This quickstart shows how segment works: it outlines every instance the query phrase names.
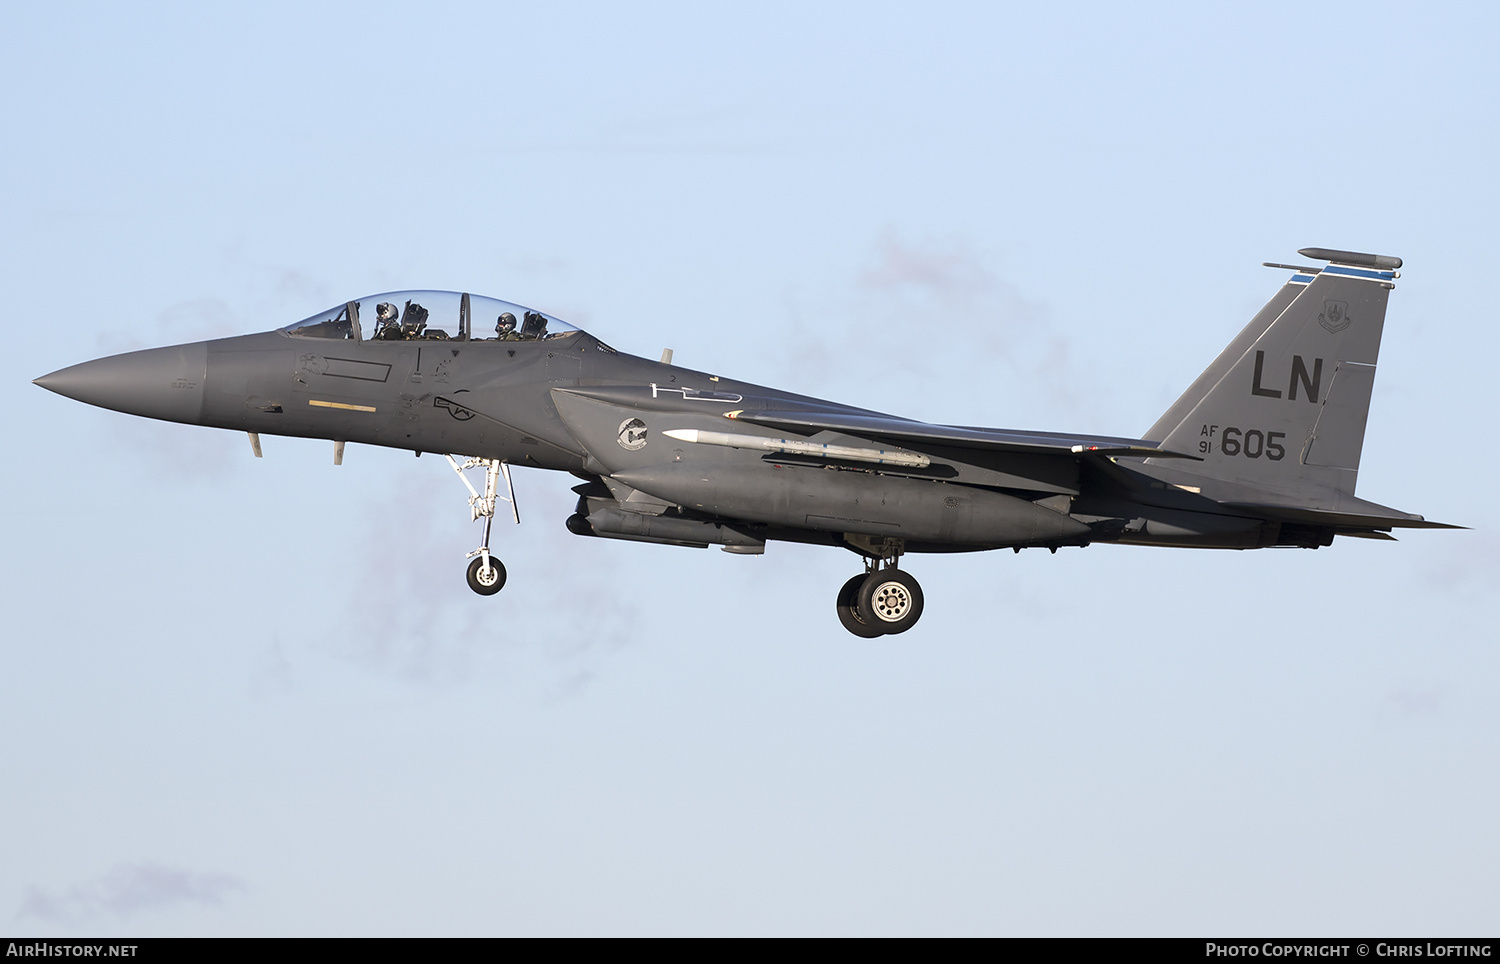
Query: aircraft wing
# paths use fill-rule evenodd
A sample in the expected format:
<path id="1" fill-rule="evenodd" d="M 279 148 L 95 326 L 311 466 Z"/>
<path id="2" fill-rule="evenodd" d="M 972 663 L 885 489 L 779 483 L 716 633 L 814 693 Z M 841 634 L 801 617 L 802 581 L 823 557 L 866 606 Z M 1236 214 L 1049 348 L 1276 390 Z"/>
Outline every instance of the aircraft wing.
<path id="1" fill-rule="evenodd" d="M 1197 459 L 1192 455 L 1164 450 L 1154 441 L 1111 437 L 1004 430 L 931 424 L 882 415 L 838 412 L 772 411 L 731 412 L 729 418 L 805 435 L 828 431 L 915 446 L 924 444 L 1030 454 L 1124 456 Z"/>

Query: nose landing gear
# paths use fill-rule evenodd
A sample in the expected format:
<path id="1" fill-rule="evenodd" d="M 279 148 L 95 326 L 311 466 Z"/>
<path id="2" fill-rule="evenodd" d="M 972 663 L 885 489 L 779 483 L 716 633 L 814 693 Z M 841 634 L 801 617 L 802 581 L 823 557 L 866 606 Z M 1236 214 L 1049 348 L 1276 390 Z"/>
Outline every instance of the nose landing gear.
<path id="1" fill-rule="evenodd" d="M 487 559 L 480 557 L 474 558 L 467 567 L 467 581 L 470 588 L 476 593 L 482 595 L 492 595 L 500 591 L 503 587 L 507 576 L 505 568 L 498 558 L 492 556 Z"/>
<path id="2" fill-rule="evenodd" d="M 902 633 L 913 627 L 920 618 L 924 603 L 923 593 L 917 580 L 910 574 L 896 567 L 903 548 L 900 540 L 886 540 L 881 546 L 879 556 L 866 556 L 866 574 L 851 577 L 840 589 L 836 599 L 836 610 L 841 623 L 850 633 L 863 638 Z"/>
<path id="3" fill-rule="evenodd" d="M 508 463 L 495 459 L 470 458 L 461 465 L 450 455 L 444 456 L 470 493 L 471 522 L 484 519 L 484 534 L 482 546 L 468 553 L 467 583 L 474 592 L 481 595 L 493 595 L 502 589 L 506 580 L 506 570 L 502 563 L 490 554 L 489 544 L 496 503 L 500 499 L 510 503 L 515 523 L 520 522 Z M 485 472 L 485 488 L 482 496 L 464 473 L 466 469 L 483 468 Z M 498 482 L 502 474 L 507 487 L 507 496 L 498 496 Z"/>

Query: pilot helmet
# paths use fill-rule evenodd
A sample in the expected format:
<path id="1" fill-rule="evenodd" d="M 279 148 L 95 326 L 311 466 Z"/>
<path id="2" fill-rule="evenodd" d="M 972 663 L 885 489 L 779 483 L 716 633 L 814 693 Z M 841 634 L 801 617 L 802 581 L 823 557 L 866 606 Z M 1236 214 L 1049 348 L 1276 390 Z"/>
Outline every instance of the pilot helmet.
<path id="1" fill-rule="evenodd" d="M 391 303 L 381 303 L 377 306 L 376 313 L 377 320 L 382 323 L 394 321 L 397 317 L 398 313 L 398 309 Z"/>
<path id="2" fill-rule="evenodd" d="M 504 312 L 498 317 L 496 329 L 498 333 L 513 330 L 516 325 L 516 318 L 511 312 Z"/>

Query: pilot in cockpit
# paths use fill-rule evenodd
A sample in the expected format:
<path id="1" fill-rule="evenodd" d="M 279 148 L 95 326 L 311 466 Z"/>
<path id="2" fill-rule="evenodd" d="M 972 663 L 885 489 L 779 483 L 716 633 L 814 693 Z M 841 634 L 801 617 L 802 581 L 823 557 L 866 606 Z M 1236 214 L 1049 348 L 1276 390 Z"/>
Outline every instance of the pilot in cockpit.
<path id="1" fill-rule="evenodd" d="M 376 330 L 375 339 L 380 340 L 400 340 L 402 336 L 399 320 L 399 311 L 395 305 L 384 301 L 378 305 L 376 311 Z"/>
<path id="2" fill-rule="evenodd" d="M 498 317 L 496 326 L 497 340 L 518 340 L 519 336 L 516 331 L 516 319 L 513 313 L 505 312 Z"/>

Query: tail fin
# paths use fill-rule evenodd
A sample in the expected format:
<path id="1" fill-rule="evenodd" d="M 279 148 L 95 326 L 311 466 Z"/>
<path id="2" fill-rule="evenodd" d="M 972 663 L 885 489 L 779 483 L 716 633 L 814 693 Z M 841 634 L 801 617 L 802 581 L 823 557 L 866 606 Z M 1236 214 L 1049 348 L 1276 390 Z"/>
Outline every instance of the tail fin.
<path id="1" fill-rule="evenodd" d="M 1180 463 L 1173 467 L 1210 479 L 1246 486 L 1312 507 L 1336 502 L 1339 495 L 1354 492 L 1388 297 L 1401 262 L 1398 258 L 1307 247 L 1298 253 L 1332 262 L 1327 268 L 1293 268 L 1297 272 L 1144 437 L 1162 440 L 1162 448 L 1201 455 L 1204 460 L 1188 468 Z"/>

